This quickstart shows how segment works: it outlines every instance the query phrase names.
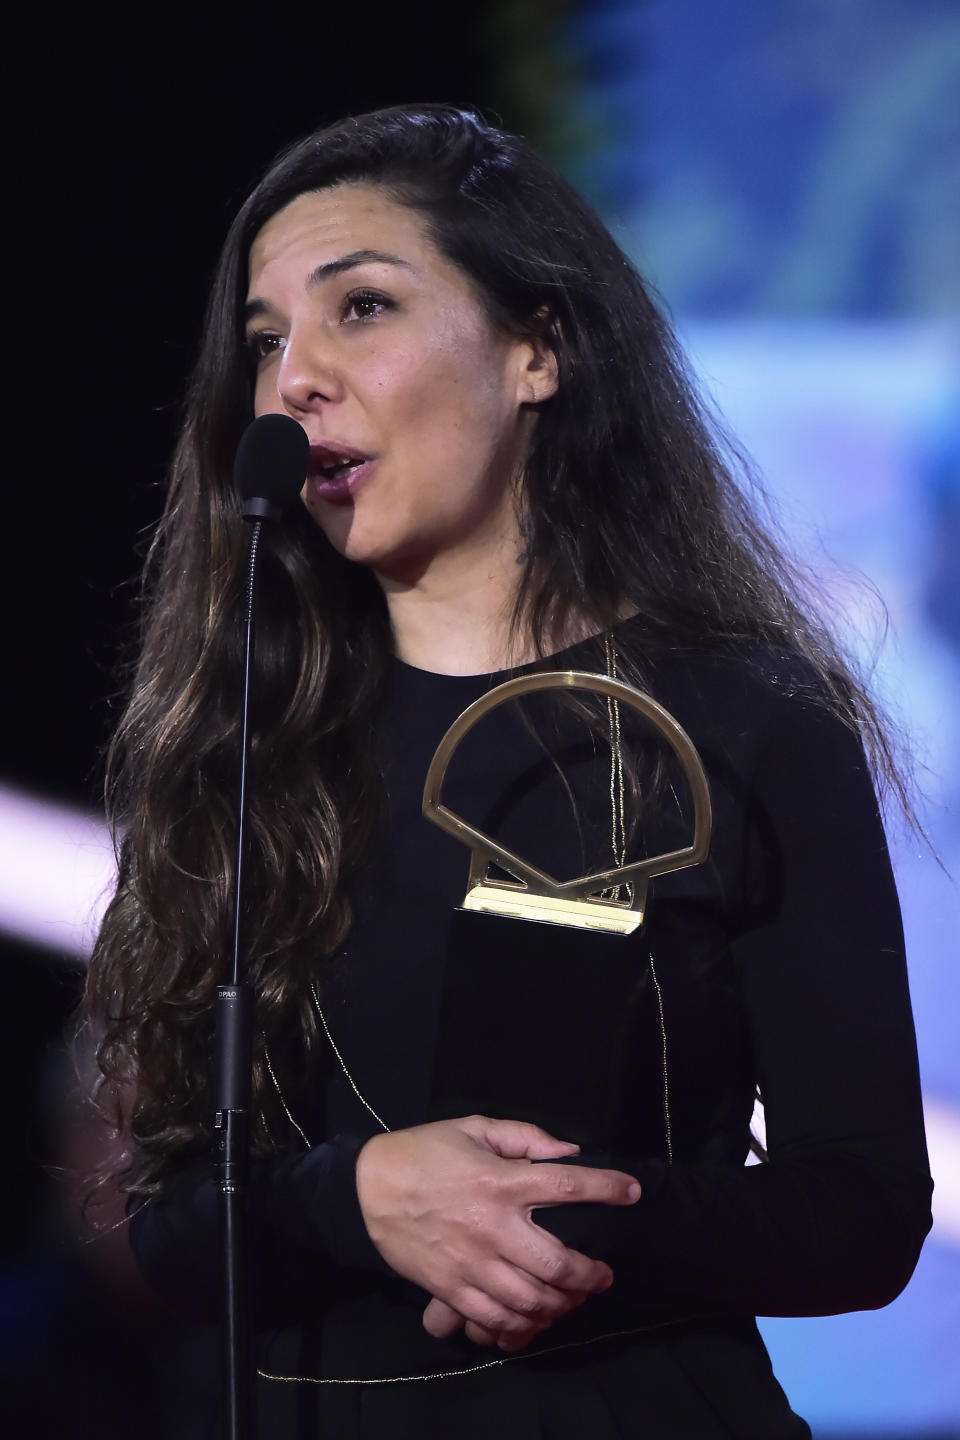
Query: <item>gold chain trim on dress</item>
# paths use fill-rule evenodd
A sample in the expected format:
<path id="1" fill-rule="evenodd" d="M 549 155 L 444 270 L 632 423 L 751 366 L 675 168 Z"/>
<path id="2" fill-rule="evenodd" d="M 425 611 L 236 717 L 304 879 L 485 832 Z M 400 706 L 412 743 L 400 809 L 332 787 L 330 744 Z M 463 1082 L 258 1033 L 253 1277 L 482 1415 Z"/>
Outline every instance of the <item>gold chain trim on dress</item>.
<path id="1" fill-rule="evenodd" d="M 316 982 L 311 983 L 311 994 L 324 1032 L 348 1082 L 359 1101 L 385 1132 L 390 1133 L 392 1129 L 373 1108 L 360 1091 L 353 1078 L 330 1031 L 327 1021 L 320 1003 Z"/>
<path id="2" fill-rule="evenodd" d="M 596 1336 L 565 1342 L 533 1352 L 500 1357 L 456 1370 L 387 1377 L 351 1378 L 281 1375 L 258 1369 L 257 1373 L 261 1378 L 282 1383 L 305 1383 L 317 1385 L 374 1385 L 395 1384 L 458 1378 L 520 1361 L 533 1360 L 573 1348 L 580 1348 L 604 1341 L 671 1328 L 695 1317 L 686 1317 L 686 1320 L 674 1320 L 608 1332 Z"/>
<path id="3" fill-rule="evenodd" d="M 669 1102 L 668 1056 L 667 1040 L 662 993 L 655 969 L 652 951 L 649 951 L 649 966 L 657 1000 L 658 1014 L 661 1037 L 662 1084 L 662 1102 L 667 1163 L 672 1165 L 673 1161 L 672 1139 Z"/>
<path id="4" fill-rule="evenodd" d="M 608 696 L 606 700 L 611 740 L 610 792 L 612 816 L 612 840 L 614 860 L 620 868 L 627 864 L 624 773 L 621 740 L 619 700 Z M 673 1163 L 672 1140 L 669 1107 L 669 1091 L 667 1041 L 662 994 L 651 951 L 649 965 L 656 996 L 661 1037 L 662 1083 L 662 1097 L 667 1159 L 669 1164 Z M 607 630 L 604 637 L 607 677 L 614 680 L 618 679 L 617 655 L 612 631 Z M 601 893 L 604 899 L 620 900 L 622 888 L 632 900 L 632 884 L 628 883 L 622 887 L 618 886 Z"/>
<path id="5" fill-rule="evenodd" d="M 620 704 L 618 699 L 607 696 L 606 701 L 611 750 L 609 790 L 612 816 L 611 839 L 613 858 L 616 865 L 621 868 L 626 865 L 626 849 L 625 790 L 620 721 Z M 612 632 L 608 630 L 604 635 L 607 678 L 614 680 L 619 678 L 617 671 L 617 656 Z M 619 901 L 623 890 L 628 899 L 632 899 L 633 887 L 629 882 L 623 886 L 619 885 L 601 892 L 601 898 Z"/>
<path id="6" fill-rule="evenodd" d="M 665 1328 L 678 1322 L 673 1321 L 658 1325 L 634 1327 L 567 1342 L 525 1354 L 500 1357 L 458 1369 L 410 1375 L 356 1379 L 350 1378 L 276 1374 L 257 1368 L 260 1378 L 280 1383 L 305 1383 L 317 1385 L 382 1385 L 452 1379 L 570 1349 Z M 610 794 L 612 821 L 611 838 L 615 862 L 622 867 L 626 862 L 625 788 L 621 742 L 619 701 L 607 697 L 607 705 L 611 744 Z M 661 1040 L 662 1102 L 667 1162 L 673 1164 L 672 1136 L 670 1119 L 667 1036 L 662 993 L 651 952 L 649 966 L 656 999 Z M 324 1033 L 345 1077 L 358 1100 L 383 1130 L 389 1133 L 390 1128 L 359 1089 L 331 1032 L 319 998 L 316 982 L 311 983 L 311 996 Z M 286 1103 L 265 1047 L 267 1068 L 287 1118 L 309 1150 L 310 1142 Z M 608 678 L 617 679 L 617 659 L 612 634 L 608 631 L 605 636 Z M 605 898 L 620 899 L 620 886 L 603 893 Z"/>

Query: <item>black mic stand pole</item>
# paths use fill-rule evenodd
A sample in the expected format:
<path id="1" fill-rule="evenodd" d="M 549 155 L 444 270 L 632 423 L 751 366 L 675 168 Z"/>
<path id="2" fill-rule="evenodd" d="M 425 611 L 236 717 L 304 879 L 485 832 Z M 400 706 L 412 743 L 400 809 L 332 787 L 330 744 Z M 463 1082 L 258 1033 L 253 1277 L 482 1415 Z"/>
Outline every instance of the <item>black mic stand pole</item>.
<path id="1" fill-rule="evenodd" d="M 251 1356 L 251 1332 L 248 1285 L 247 1200 L 253 1028 L 253 991 L 244 977 L 242 957 L 242 888 L 245 848 L 246 776 L 249 753 L 249 704 L 254 634 L 254 597 L 257 559 L 262 519 L 254 518 L 250 540 L 246 593 L 238 822 L 230 983 L 217 988 L 217 1026 L 216 1163 L 220 1196 L 224 1286 L 222 1333 L 223 1363 L 224 1440 L 252 1440 L 256 1433 L 255 1402 Z"/>
<path id="2" fill-rule="evenodd" d="M 263 520 L 280 520 L 285 508 L 297 501 L 307 470 L 310 446 L 304 429 L 287 415 L 271 414 L 255 419 L 242 436 L 235 461 L 235 480 L 244 502 L 243 517 L 252 522 L 247 570 L 237 838 L 234 896 L 232 961 L 229 983 L 218 987 L 216 1010 L 217 1049 L 215 1166 L 220 1200 L 223 1274 L 223 1440 L 255 1440 L 256 1423 L 249 1285 L 250 1264 L 247 1237 L 247 1214 L 253 1050 L 254 993 L 245 976 L 243 948 L 243 874 L 246 848 L 247 774 L 250 746 L 249 711 L 254 645 L 254 607 L 257 560 Z"/>

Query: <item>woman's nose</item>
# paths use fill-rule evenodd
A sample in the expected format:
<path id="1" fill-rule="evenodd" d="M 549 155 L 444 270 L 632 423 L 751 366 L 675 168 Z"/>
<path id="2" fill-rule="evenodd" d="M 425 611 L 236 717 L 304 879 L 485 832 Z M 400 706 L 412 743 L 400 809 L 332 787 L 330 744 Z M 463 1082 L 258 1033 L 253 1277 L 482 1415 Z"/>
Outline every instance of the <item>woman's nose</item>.
<path id="1" fill-rule="evenodd" d="M 343 397 L 343 380 L 334 358 L 332 342 L 314 329 L 308 336 L 291 333 L 284 348 L 277 376 L 277 393 L 285 407 L 295 411 L 306 412 L 322 404 L 335 402 Z"/>

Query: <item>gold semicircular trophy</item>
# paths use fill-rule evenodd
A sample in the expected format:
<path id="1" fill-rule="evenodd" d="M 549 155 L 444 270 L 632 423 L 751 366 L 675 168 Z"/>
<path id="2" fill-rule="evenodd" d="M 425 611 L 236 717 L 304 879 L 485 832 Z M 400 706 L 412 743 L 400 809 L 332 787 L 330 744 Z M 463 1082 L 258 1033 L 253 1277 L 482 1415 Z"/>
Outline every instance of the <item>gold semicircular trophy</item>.
<path id="1" fill-rule="evenodd" d="M 450 726 L 437 748 L 424 781 L 422 814 L 469 847 L 471 854 L 467 891 L 461 908 L 574 927 L 627 935 L 642 927 L 650 878 L 704 862 L 710 847 L 712 812 L 708 783 L 700 757 L 687 733 L 667 710 L 645 693 L 609 676 L 577 671 L 550 671 L 517 677 L 496 687 L 469 706 Z M 538 691 L 563 688 L 587 690 L 620 702 L 639 712 L 663 735 L 680 762 L 690 786 L 694 807 L 694 833 L 690 846 L 563 882 L 541 871 L 459 817 L 441 802 L 442 789 L 448 766 L 460 742 L 479 721 L 506 701 Z M 599 891 L 629 886 L 627 901 L 601 898 Z M 488 873 L 491 862 L 515 878 L 510 881 L 491 878 Z"/>

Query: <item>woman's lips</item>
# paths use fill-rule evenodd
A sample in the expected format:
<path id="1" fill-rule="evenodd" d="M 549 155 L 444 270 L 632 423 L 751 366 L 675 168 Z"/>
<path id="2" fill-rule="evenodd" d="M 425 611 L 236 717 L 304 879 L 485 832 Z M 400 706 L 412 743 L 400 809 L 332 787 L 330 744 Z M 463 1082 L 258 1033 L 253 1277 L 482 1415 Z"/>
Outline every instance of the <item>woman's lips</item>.
<path id="1" fill-rule="evenodd" d="M 316 496 L 332 504 L 341 505 L 352 503 L 353 497 L 358 487 L 365 481 L 375 462 L 371 457 L 363 461 L 350 470 L 347 474 L 338 477 L 326 476 L 321 473 L 312 474 L 309 481 L 311 489 Z"/>

